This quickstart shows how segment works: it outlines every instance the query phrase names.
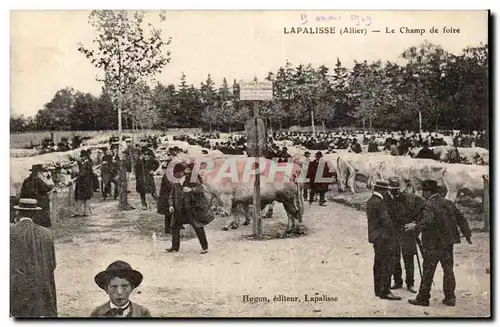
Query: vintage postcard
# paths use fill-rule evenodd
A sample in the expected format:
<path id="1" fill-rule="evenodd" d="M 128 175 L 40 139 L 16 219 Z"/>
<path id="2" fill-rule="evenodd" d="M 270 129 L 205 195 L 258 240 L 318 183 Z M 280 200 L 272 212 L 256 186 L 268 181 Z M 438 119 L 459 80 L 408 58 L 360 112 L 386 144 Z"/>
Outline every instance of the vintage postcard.
<path id="1" fill-rule="evenodd" d="M 490 133 L 489 11 L 152 11 L 98 10 L 90 11 L 10 11 L 11 116 L 10 131 L 10 317 L 144 318 L 201 317 L 235 318 L 282 317 L 342 318 L 461 317 L 491 317 L 489 145 Z"/>

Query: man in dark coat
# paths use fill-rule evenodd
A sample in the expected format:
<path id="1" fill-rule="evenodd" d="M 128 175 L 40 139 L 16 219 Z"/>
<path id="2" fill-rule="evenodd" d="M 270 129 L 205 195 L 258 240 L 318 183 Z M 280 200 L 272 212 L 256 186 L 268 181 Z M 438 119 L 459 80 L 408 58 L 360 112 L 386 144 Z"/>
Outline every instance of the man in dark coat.
<path id="1" fill-rule="evenodd" d="M 32 165 L 31 175 L 23 181 L 20 193 L 20 198 L 29 198 L 37 200 L 38 204 L 42 209 L 36 213 L 35 222 L 41 226 L 48 228 L 51 227 L 50 204 L 49 192 L 53 190 L 54 184 L 46 168 L 41 164 Z"/>
<path id="2" fill-rule="evenodd" d="M 377 144 L 374 136 L 372 136 L 368 145 L 368 152 L 378 152 L 378 146 Z"/>
<path id="3" fill-rule="evenodd" d="M 423 259 L 423 276 L 418 294 L 416 299 L 410 299 L 408 302 L 414 305 L 429 306 L 430 292 L 435 271 L 438 263 L 441 263 L 444 275 L 443 278 L 443 291 L 445 296 L 443 303 L 449 306 L 455 306 L 456 299 L 455 294 L 456 283 L 453 269 L 454 265 L 453 245 L 460 243 L 460 236 L 459 229 L 465 237 L 468 243 L 472 245 L 471 238 L 471 231 L 469 227 L 468 222 L 453 202 L 443 198 L 439 193 L 439 188 L 437 182 L 433 180 L 427 180 L 422 183 L 423 192 L 422 190 L 423 197 L 428 199 L 423 208 L 422 219 L 420 222 L 407 224 L 405 230 L 414 230 L 422 233 Z"/>
<path id="4" fill-rule="evenodd" d="M 93 168 L 92 160 L 90 158 L 90 152 L 87 150 L 82 150 L 80 156 L 81 157 L 78 163 L 79 167 L 79 173 L 76 179 L 75 192 L 75 200 L 77 203 L 77 213 L 73 216 L 80 217 L 84 217 L 90 215 L 90 202 L 89 202 L 92 197 L 94 189 L 94 185 L 93 176 L 94 175 Z"/>
<path id="5" fill-rule="evenodd" d="M 10 314 L 14 317 L 57 317 L 57 305 L 54 272 L 56 264 L 54 243 L 49 229 L 35 224 L 36 213 L 42 210 L 35 199 L 27 199 L 21 198 L 18 205 L 14 207 L 19 213 L 16 224 L 11 224 L 10 232 Z"/>
<path id="6" fill-rule="evenodd" d="M 104 201 L 108 195 L 111 195 L 111 185 L 114 181 L 116 174 L 116 172 L 113 160 L 113 156 L 111 150 L 107 150 L 106 154 L 102 157 L 101 170 L 101 181 L 102 185 L 101 190 Z M 117 195 L 116 188 L 116 183 L 115 186 L 115 200 Z"/>
<path id="7" fill-rule="evenodd" d="M 381 299 L 394 300 L 401 300 L 401 297 L 393 295 L 390 289 L 390 285 L 393 268 L 393 262 L 395 242 L 395 232 L 393 224 L 388 214 L 385 199 L 388 186 L 387 181 L 375 181 L 373 196 L 366 202 L 366 210 L 368 221 L 368 241 L 373 244 L 374 250 L 374 263 L 373 267 L 374 281 L 374 287 L 375 295 Z"/>
<path id="8" fill-rule="evenodd" d="M 362 153 L 362 149 L 360 144 L 358 143 L 356 138 L 353 138 L 352 142 L 350 146 L 351 151 L 355 153 Z"/>
<path id="9" fill-rule="evenodd" d="M 172 240 L 172 247 L 166 250 L 168 252 L 178 252 L 180 248 L 180 230 L 184 224 L 190 224 L 194 230 L 200 243 L 202 249 L 201 253 L 204 254 L 208 252 L 208 244 L 204 228 L 204 226 L 213 220 L 214 216 L 209 204 L 205 197 L 201 182 L 200 176 L 194 180 L 191 177 L 193 165 L 186 166 L 181 163 L 174 165 L 173 175 L 174 183 L 169 198 L 169 210 L 171 214 Z"/>
<path id="10" fill-rule="evenodd" d="M 416 235 L 412 232 L 404 232 L 404 225 L 414 221 L 419 221 L 424 200 L 420 197 L 402 193 L 400 191 L 400 181 L 398 177 L 391 177 L 389 180 L 389 191 L 387 199 L 388 213 L 393 223 L 395 231 L 394 273 L 393 271 L 394 284 L 390 289 L 400 289 L 403 285 L 401 259 L 402 255 L 405 268 L 405 273 L 407 289 L 413 293 L 417 293 L 414 287 L 414 257 L 416 253 Z"/>
<path id="11" fill-rule="evenodd" d="M 170 205 L 169 200 L 170 192 L 172 191 L 173 183 L 169 179 L 167 175 L 167 167 L 168 167 L 167 163 L 163 163 L 161 168 L 162 168 L 163 175 L 160 188 L 157 209 L 158 214 L 164 215 L 164 230 L 165 234 L 171 233 L 171 214 L 169 210 Z"/>
<path id="12" fill-rule="evenodd" d="M 154 157 L 154 155 L 151 150 L 146 147 L 141 148 L 141 153 L 135 165 L 136 187 L 136 191 L 140 194 L 142 206 L 143 211 L 147 209 L 146 194 L 151 194 L 156 202 L 157 201 L 156 188 L 154 177 L 154 172 L 159 168 L 159 163 Z"/>
<path id="13" fill-rule="evenodd" d="M 437 160 L 436 159 L 436 157 L 433 151 L 434 150 L 429 149 L 428 144 L 429 143 L 425 142 L 423 143 L 423 147 L 416 156 L 416 158 L 429 159 Z"/>
<path id="14" fill-rule="evenodd" d="M 319 180 L 324 179 L 331 178 L 333 175 L 329 170 L 328 164 L 323 160 L 321 159 L 323 155 L 319 150 L 315 156 L 315 160 L 309 163 L 307 177 L 309 180 L 309 187 L 310 191 L 309 198 L 309 202 L 311 205 L 314 200 L 316 194 L 319 194 L 319 206 L 326 206 L 325 194 L 328 190 L 329 183 Z M 323 170 L 318 176 L 318 169 L 322 166 Z"/>

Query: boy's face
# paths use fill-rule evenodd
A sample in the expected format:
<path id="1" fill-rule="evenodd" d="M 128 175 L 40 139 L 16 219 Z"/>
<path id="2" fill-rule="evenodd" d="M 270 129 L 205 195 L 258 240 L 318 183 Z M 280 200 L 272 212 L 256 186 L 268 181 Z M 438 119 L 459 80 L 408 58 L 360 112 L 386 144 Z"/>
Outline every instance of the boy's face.
<path id="1" fill-rule="evenodd" d="M 122 306 L 126 304 L 133 289 L 132 285 L 130 283 L 127 279 L 119 278 L 120 277 L 115 277 L 110 280 L 106 292 L 109 295 L 111 302 L 118 306 Z"/>

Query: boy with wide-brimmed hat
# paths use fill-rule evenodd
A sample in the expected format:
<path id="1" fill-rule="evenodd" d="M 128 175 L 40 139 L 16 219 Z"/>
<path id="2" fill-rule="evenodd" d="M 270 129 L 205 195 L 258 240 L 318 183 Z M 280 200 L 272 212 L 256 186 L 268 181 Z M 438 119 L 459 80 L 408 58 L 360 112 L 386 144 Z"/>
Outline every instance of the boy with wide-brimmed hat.
<path id="1" fill-rule="evenodd" d="M 150 311 L 146 308 L 129 300 L 132 291 L 138 287 L 143 280 L 143 276 L 139 271 L 132 269 L 131 265 L 126 262 L 118 260 L 110 264 L 107 269 L 97 274 L 94 278 L 95 283 L 108 294 L 110 299 L 109 301 L 95 308 L 91 313 L 90 317 L 109 317 L 126 318 L 151 317 Z"/>

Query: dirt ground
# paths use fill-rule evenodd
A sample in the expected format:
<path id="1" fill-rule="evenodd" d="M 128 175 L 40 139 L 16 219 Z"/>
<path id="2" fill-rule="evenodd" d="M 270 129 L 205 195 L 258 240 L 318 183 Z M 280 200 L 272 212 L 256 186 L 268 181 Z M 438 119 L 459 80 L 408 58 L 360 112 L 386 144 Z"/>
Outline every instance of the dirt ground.
<path id="1" fill-rule="evenodd" d="M 133 191 L 128 197 L 137 210 L 118 213 L 115 201 L 94 199 L 92 203 L 93 216 L 84 218 L 62 218 L 53 228 L 55 234 L 57 263 L 56 276 L 59 316 L 87 317 L 94 307 L 107 301 L 108 297 L 93 281 L 94 275 L 116 260 L 125 260 L 144 274 L 144 282 L 132 293 L 131 300 L 147 307 L 155 317 L 438 317 L 486 317 L 490 315 L 490 260 L 489 233 L 480 232 L 481 222 L 471 220 L 473 246 L 463 242 L 455 247 L 455 263 L 457 306 L 449 307 L 442 304 L 442 271 L 440 267 L 436 271 L 430 307 L 414 307 L 406 301 L 415 296 L 402 288 L 393 292 L 403 297 L 403 301 L 387 301 L 376 298 L 373 293 L 373 248 L 367 241 L 366 215 L 362 208 L 334 202 L 339 200 L 331 197 L 327 207 L 306 204 L 304 222 L 307 227 L 306 235 L 293 238 L 272 238 L 285 228 L 286 218 L 282 205 L 276 205 L 273 218 L 263 220 L 264 231 L 269 237 L 264 241 L 256 241 L 249 238 L 252 226 L 241 226 L 238 230 L 220 231 L 225 220 L 217 219 L 206 227 L 210 250 L 208 254 L 199 254 L 200 246 L 196 238 L 182 239 L 180 252 L 173 254 L 164 251 L 170 244 L 170 237 L 163 234 L 163 217 L 157 214 L 155 205 L 149 210 L 141 211 L 139 196 Z M 299 297 L 297 302 L 274 301 L 274 296 Z M 309 298 L 326 295 L 327 301 L 305 302 L 305 294 Z M 244 302 L 244 296 L 260 298 L 260 302 Z M 416 286 L 420 281 L 418 267 L 415 262 Z M 358 198 L 368 197 L 369 193 L 363 192 Z"/>

